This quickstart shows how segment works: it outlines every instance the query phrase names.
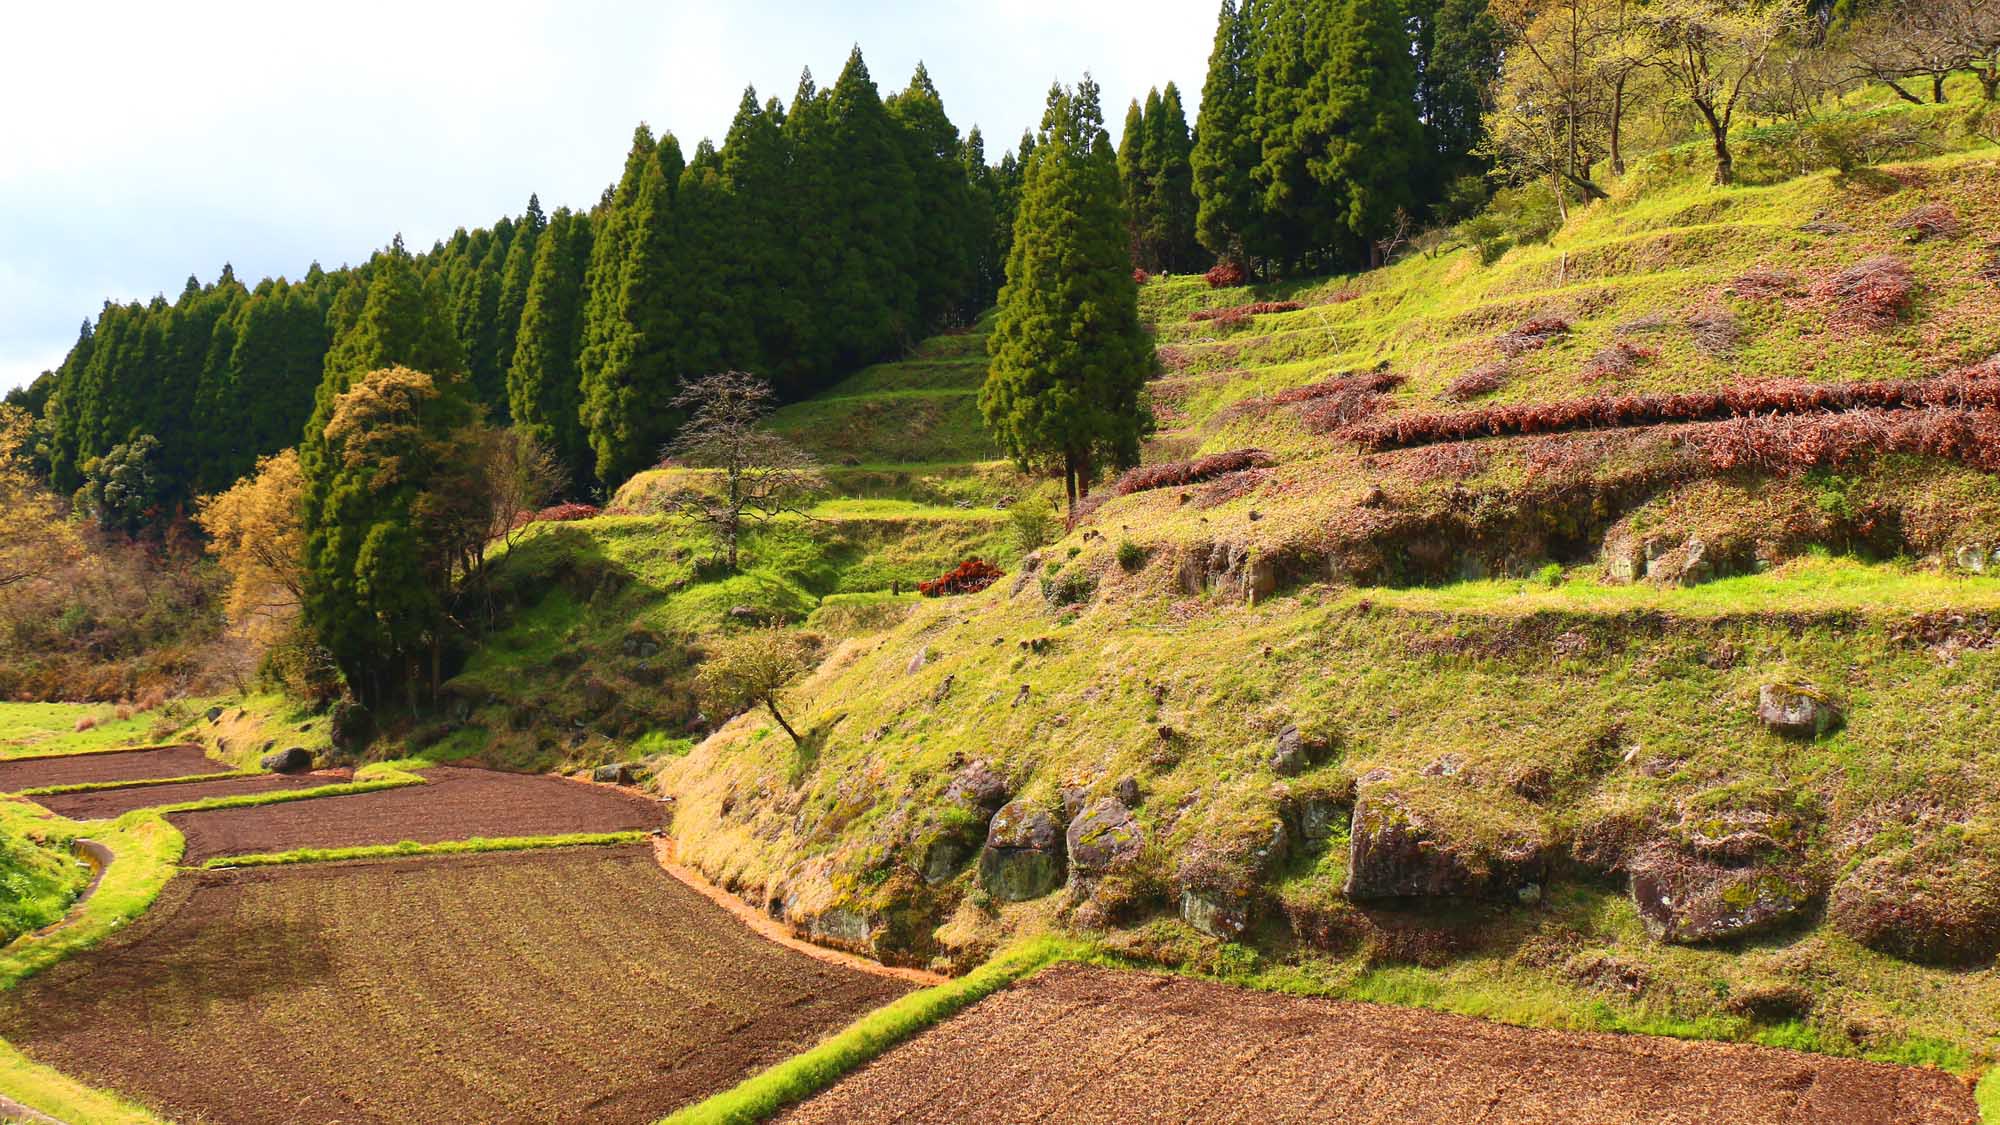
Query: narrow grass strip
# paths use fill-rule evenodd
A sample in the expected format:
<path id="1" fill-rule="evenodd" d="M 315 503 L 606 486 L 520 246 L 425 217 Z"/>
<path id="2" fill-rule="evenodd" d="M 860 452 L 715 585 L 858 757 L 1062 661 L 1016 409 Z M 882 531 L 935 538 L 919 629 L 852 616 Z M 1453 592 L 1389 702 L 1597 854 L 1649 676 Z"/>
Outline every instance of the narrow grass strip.
<path id="1" fill-rule="evenodd" d="M 163 806 L 142 811 L 161 814 L 204 811 L 285 803 L 292 801 L 334 797 L 380 791 L 425 783 L 423 777 L 398 771 L 385 771 L 385 775 L 365 780 L 304 789 L 283 790 L 211 798 Z M 126 817 L 137 815 L 129 812 Z"/>
<path id="2" fill-rule="evenodd" d="M 55 1070 L 30 1060 L 5 1040 L 0 1040 L 0 1092 L 20 1104 L 70 1125 L 165 1125 L 165 1119 L 113 1093 L 90 1087 Z"/>
<path id="3" fill-rule="evenodd" d="M 1983 1125 L 2000 1125 L 2000 1064 L 1989 1069 L 1977 1087 L 1976 1095 Z"/>
<path id="4" fill-rule="evenodd" d="M 807 1051 L 771 1066 L 735 1087 L 672 1114 L 659 1125 L 717 1125 L 763 1121 L 830 1086 L 861 1065 L 1012 982 L 1056 962 L 1082 956 L 1084 946 L 1054 938 L 1036 938 L 1009 948 L 962 978 L 905 995 L 865 1015 Z"/>
<path id="5" fill-rule="evenodd" d="M 24 797 L 51 796 L 119 789 L 137 789 L 165 785 L 227 780 L 265 775 L 262 770 L 235 770 L 213 773 L 165 778 L 82 783 L 38 787 L 19 791 L 16 795 Z"/>
<path id="6" fill-rule="evenodd" d="M 405 841 L 395 844 L 358 846 L 338 848 L 303 848 L 280 853 L 260 853 L 212 858 L 201 865 L 207 869 L 254 867 L 391 857 L 464 854 L 565 847 L 614 845 L 642 842 L 652 834 L 644 829 L 623 832 L 492 838 L 475 837 L 463 840 L 428 843 Z"/>

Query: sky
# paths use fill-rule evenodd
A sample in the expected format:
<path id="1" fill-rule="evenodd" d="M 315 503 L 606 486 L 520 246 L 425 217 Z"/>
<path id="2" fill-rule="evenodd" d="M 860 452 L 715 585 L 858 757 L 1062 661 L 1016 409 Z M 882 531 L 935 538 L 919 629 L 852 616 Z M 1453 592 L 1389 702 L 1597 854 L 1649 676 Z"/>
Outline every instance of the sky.
<path id="1" fill-rule="evenodd" d="M 803 66 L 829 86 L 857 43 L 884 96 L 902 87 L 922 59 L 961 131 L 981 125 L 994 161 L 1036 120 L 1050 82 L 1095 74 L 1115 137 L 1129 99 L 1175 80 L 1194 114 L 1214 28 L 1218 0 L 794 0 L 462 2 L 356 0 L 330 5 L 117 0 L 92 4 L 12 4 L 0 45 L 0 322 L 0 391 L 28 382 L 58 362 L 104 302 L 177 296 L 190 273 L 211 281 L 227 261 L 245 281 L 362 261 L 399 231 L 413 248 L 520 211 L 533 191 L 546 209 L 589 206 L 617 175 L 636 123 L 676 133 L 689 150 L 704 135 L 720 143 L 746 84 L 789 101 Z"/>

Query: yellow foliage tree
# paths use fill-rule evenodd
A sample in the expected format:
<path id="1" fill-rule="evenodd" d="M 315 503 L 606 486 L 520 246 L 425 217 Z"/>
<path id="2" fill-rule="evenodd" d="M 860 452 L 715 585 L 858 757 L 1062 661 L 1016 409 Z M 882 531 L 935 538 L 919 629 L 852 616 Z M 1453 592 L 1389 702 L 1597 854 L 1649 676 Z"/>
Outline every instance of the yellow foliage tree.
<path id="1" fill-rule="evenodd" d="M 211 538 L 211 551 L 232 579 L 227 606 L 230 616 L 252 632 L 270 638 L 292 621 L 303 601 L 305 535 L 302 521 L 304 483 L 295 449 L 260 458 L 253 473 L 225 491 L 201 500 L 197 521 Z"/>
<path id="2" fill-rule="evenodd" d="M 0 593 L 35 580 L 49 577 L 81 554 L 81 542 L 74 528 L 66 520 L 61 502 L 31 472 L 29 454 L 34 420 L 20 408 L 0 403 Z"/>

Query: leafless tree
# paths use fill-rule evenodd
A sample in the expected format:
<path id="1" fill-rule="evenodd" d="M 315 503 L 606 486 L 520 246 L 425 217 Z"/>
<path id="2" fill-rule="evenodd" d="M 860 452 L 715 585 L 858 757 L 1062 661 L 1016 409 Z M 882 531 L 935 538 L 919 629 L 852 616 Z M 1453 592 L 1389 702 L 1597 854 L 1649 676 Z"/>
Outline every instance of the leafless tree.
<path id="1" fill-rule="evenodd" d="M 713 478 L 680 485 L 660 500 L 663 513 L 703 526 L 723 550 L 729 570 L 737 569 L 740 539 L 746 521 L 765 521 L 787 512 L 805 515 L 805 505 L 826 486 L 814 458 L 762 425 L 775 403 L 775 395 L 766 381 L 741 371 L 708 375 L 686 386 L 671 404 L 689 417 L 665 452 L 669 462 L 695 469 L 714 470 Z"/>
<path id="2" fill-rule="evenodd" d="M 1995 0 L 1903 0 L 1858 22 L 1847 37 L 1846 52 L 1853 64 L 1852 76 L 1882 83 L 1905 101 L 1921 105 L 1924 99 L 1903 85 L 1905 81 L 1928 80 L 1932 102 L 1946 102 L 1945 82 L 1953 72 L 1993 61 L 1994 23 L 2000 23 L 2000 3 Z"/>

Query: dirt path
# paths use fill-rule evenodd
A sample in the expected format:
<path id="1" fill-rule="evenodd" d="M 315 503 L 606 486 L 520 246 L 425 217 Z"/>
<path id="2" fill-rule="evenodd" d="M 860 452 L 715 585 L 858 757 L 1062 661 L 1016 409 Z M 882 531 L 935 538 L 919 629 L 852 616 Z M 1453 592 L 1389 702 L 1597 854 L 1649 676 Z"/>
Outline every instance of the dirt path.
<path id="1" fill-rule="evenodd" d="M 0 996 L 0 1034 L 36 1061 L 149 1103 L 174 1120 L 250 1124 L 549 1121 L 639 1125 L 738 1082 L 909 989 L 903 982 L 850 971 L 769 943 L 662 871 L 647 844 L 189 873 L 175 878 L 143 921 Z"/>
<path id="2" fill-rule="evenodd" d="M 658 802 L 618 789 L 541 775 L 516 774 L 454 766 L 436 766 L 423 771 L 427 784 L 348 795 L 266 805 L 170 814 L 169 819 L 187 838 L 185 863 L 196 864 L 218 856 L 288 851 L 293 849 L 392 844 L 407 840 L 428 843 L 479 837 L 506 837 L 660 829 L 665 816 Z"/>
<path id="3" fill-rule="evenodd" d="M 1649 1037 L 1537 1031 L 1419 1010 L 1296 998 L 1144 973 L 1062 966 L 997 994 L 884 1056 L 783 1118 L 793 1123 L 910 1122 L 1362 1122 L 1393 1125 L 1978 1125 L 1969 1088 L 1947 1073 L 1750 1047 Z"/>
<path id="4" fill-rule="evenodd" d="M 352 780 L 352 771 L 346 768 L 294 775 L 270 774 L 213 780 L 99 790 L 35 797 L 29 799 L 57 814 L 75 820 L 109 819 L 139 808 L 157 807 L 210 798 L 235 796 L 341 784 Z"/>
<path id="5" fill-rule="evenodd" d="M 0 762 L 0 793 L 12 793 L 31 788 L 186 777 L 227 772 L 234 767 L 209 757 L 198 744 L 127 751 L 19 758 Z"/>

